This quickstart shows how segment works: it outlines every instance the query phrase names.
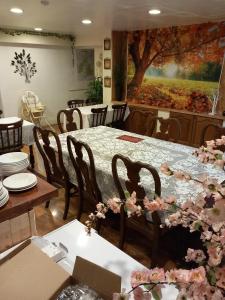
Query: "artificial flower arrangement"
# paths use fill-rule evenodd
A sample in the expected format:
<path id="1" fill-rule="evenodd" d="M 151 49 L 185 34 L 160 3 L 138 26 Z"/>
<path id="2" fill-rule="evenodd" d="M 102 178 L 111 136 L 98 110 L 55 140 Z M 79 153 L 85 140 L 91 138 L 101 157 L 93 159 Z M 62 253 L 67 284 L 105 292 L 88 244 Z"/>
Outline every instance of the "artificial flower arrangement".
<path id="1" fill-rule="evenodd" d="M 121 206 L 123 205 L 128 217 L 135 215 L 140 215 L 147 212 L 164 211 L 166 214 L 165 224 L 160 225 L 170 227 L 180 225 L 184 227 L 189 228 L 190 232 L 196 231 L 200 231 L 200 237 L 203 243 L 203 250 L 188 249 L 185 259 L 188 262 L 193 261 L 199 266 L 191 270 L 183 269 L 173 269 L 165 272 L 163 268 L 156 268 L 148 270 L 138 271 L 134 271 L 131 276 L 131 284 L 133 288 L 130 292 L 124 292 L 120 294 L 115 294 L 113 299 L 129 299 L 129 295 L 133 292 L 135 299 L 161 299 L 161 288 L 166 284 L 174 284 L 178 289 L 178 295 L 176 299 L 183 300 L 187 299 L 202 300 L 220 300 L 225 299 L 225 187 L 215 179 L 207 177 L 203 178 L 194 178 L 189 174 L 185 172 L 173 170 L 169 167 L 167 163 L 161 165 L 160 171 L 167 176 L 173 176 L 178 180 L 193 181 L 203 186 L 203 191 L 195 200 L 189 199 L 180 205 L 173 196 L 164 199 L 156 196 L 156 198 L 151 200 L 146 197 L 143 200 L 143 206 L 139 205 L 140 201 L 137 201 L 135 191 L 124 200 L 117 198 L 109 199 L 106 204 L 102 203 L 97 204 L 95 213 L 89 214 L 89 219 L 86 223 L 88 234 L 98 219 L 104 219 L 109 209 L 116 213 L 120 213 Z M 219 139 L 207 142 L 205 147 L 201 147 L 193 153 L 204 163 L 213 163 L 224 168 L 223 152 L 216 149 L 217 146 L 225 145 L 225 135 Z"/>

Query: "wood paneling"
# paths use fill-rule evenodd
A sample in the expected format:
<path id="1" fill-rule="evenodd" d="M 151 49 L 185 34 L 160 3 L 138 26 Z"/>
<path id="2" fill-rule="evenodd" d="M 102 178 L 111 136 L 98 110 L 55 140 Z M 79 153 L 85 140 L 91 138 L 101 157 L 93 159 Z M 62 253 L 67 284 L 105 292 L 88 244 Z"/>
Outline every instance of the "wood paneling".
<path id="1" fill-rule="evenodd" d="M 177 142 L 195 147 L 199 147 L 201 143 L 201 137 L 203 129 L 209 124 L 213 124 L 222 126 L 225 117 L 218 115 L 199 114 L 195 113 L 165 109 L 165 110 L 160 108 L 143 105 L 131 105 L 129 106 L 131 113 L 126 122 L 125 130 L 145 135 L 146 130 L 147 122 L 146 123 L 147 118 L 143 116 L 136 114 L 136 117 L 134 113 L 136 110 L 140 111 L 149 112 L 156 116 L 158 115 L 158 111 L 165 111 L 169 112 L 170 117 L 176 118 L 180 121 L 181 127 L 181 139 Z M 207 140 L 211 140 L 211 139 L 215 138 L 215 132 L 212 128 L 207 131 Z"/>

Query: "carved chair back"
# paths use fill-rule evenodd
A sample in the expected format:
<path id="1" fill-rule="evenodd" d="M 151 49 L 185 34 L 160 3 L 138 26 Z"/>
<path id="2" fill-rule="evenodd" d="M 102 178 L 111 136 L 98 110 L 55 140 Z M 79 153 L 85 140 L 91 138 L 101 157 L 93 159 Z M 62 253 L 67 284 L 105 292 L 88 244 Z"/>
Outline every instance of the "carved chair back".
<path id="1" fill-rule="evenodd" d="M 59 129 L 61 133 L 72 131 L 74 131 L 78 129 L 77 125 L 73 118 L 74 113 L 75 111 L 78 115 L 79 119 L 79 129 L 82 129 L 83 127 L 83 122 L 82 115 L 79 109 L 77 108 L 72 108 L 74 109 L 66 110 L 60 110 L 57 115 L 57 121 Z M 63 128 L 62 123 L 62 117 L 65 116 L 65 120 L 66 122 L 65 127 L 66 125 L 66 130 Z"/>
<path id="2" fill-rule="evenodd" d="M 0 118 L 2 118 L 3 112 L 4 111 L 0 110 Z"/>
<path id="3" fill-rule="evenodd" d="M 124 122 L 124 118 L 127 106 L 127 103 L 123 104 L 116 104 L 112 105 L 113 112 L 113 116 L 111 126 L 114 128 L 122 129 Z"/>
<path id="4" fill-rule="evenodd" d="M 136 192 L 137 201 L 141 203 L 146 195 L 146 192 L 144 188 L 141 184 L 141 179 L 140 174 L 141 170 L 146 170 L 153 179 L 154 183 L 154 194 L 160 196 L 161 194 L 161 183 L 160 178 L 156 169 L 150 165 L 140 162 L 133 162 L 128 158 L 120 154 L 116 154 L 112 160 L 112 171 L 114 182 L 119 194 L 120 199 L 125 200 L 126 198 L 124 189 L 126 189 L 131 195 L 134 192 Z M 122 204 L 120 212 L 120 241 L 119 246 L 122 250 L 125 241 L 126 221 L 127 217 L 124 208 Z M 117 164 L 120 159 L 123 162 L 126 168 L 128 178 L 125 182 L 125 188 L 124 187 L 123 186 L 118 175 Z M 152 218 L 154 229 L 155 241 L 159 236 L 159 225 L 161 222 L 160 218 L 157 212 L 152 213 Z M 130 218 L 130 223 L 134 219 L 133 224 L 137 230 L 141 230 L 142 234 L 146 229 L 147 222 L 144 218 L 144 226 L 137 225 L 141 220 L 134 221 L 137 218 Z M 148 230 L 146 234 L 149 234 Z"/>
<path id="5" fill-rule="evenodd" d="M 60 141 L 58 135 L 54 132 L 50 130 L 44 129 L 38 128 L 40 127 L 35 126 L 33 130 L 34 138 L 38 149 L 42 157 L 44 164 L 47 178 L 48 182 L 55 182 L 63 186 L 65 181 L 69 181 L 69 177 L 64 165 L 62 153 L 62 149 Z M 51 146 L 51 143 L 54 143 L 56 145 L 56 149 Z"/>
<path id="6" fill-rule="evenodd" d="M 75 100 L 71 100 L 67 101 L 67 104 L 68 108 L 75 108 L 85 106 L 86 102 L 86 100 L 80 99 L 73 99 Z"/>
<path id="7" fill-rule="evenodd" d="M 203 128 L 201 136 L 200 145 L 204 145 L 206 141 L 214 139 L 218 139 L 222 137 L 221 136 L 225 135 L 225 128 L 215 124 L 209 124 Z M 223 152 L 225 152 L 225 146 L 223 145 L 219 146 L 218 145 L 217 149 Z"/>
<path id="8" fill-rule="evenodd" d="M 97 203 L 102 201 L 101 193 L 97 183 L 96 176 L 95 166 L 93 154 L 89 146 L 85 143 L 77 140 L 73 137 L 70 134 L 67 138 L 68 151 L 77 176 L 78 186 L 80 198 L 82 202 L 87 198 L 92 204 L 96 205 Z M 87 154 L 87 159 L 85 159 L 83 153 Z"/>
<path id="9" fill-rule="evenodd" d="M 92 108 L 91 110 L 92 114 L 91 116 L 92 118 L 91 123 L 91 127 L 97 127 L 95 126 L 105 125 L 105 123 L 107 112 L 108 106 L 101 108 Z"/>
<path id="10" fill-rule="evenodd" d="M 148 127 L 147 120 L 151 117 L 153 117 L 153 113 L 148 111 L 133 110 L 130 114 L 126 120 L 125 125 L 125 129 L 130 132 L 139 134 L 146 135 L 147 130 L 148 132 Z"/>
<path id="11" fill-rule="evenodd" d="M 9 152 L 20 151 L 23 146 L 22 139 L 22 127 L 23 121 L 22 119 L 18 121 L 13 123 L 4 124 L 0 124 L 0 154 L 8 153 Z"/>
<path id="12" fill-rule="evenodd" d="M 181 135 L 181 126 L 179 120 L 175 118 L 169 118 L 165 119 L 161 117 L 156 117 L 150 120 L 154 122 L 154 126 L 153 124 L 151 133 L 149 130 L 148 135 L 150 136 L 161 139 L 170 141 L 175 142 L 179 140 Z"/>

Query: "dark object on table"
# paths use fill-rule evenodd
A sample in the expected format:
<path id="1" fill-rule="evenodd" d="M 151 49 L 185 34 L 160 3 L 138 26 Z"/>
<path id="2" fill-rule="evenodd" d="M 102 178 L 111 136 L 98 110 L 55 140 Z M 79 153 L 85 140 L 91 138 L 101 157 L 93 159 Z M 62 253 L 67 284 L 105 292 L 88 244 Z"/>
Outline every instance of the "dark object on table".
<path id="1" fill-rule="evenodd" d="M 94 127 L 102 125 L 104 126 L 105 124 L 106 117 L 107 113 L 108 105 L 106 107 L 100 108 L 92 108 L 91 111 L 92 112 L 91 119 L 92 117 L 91 123 L 91 127 Z"/>
<path id="2" fill-rule="evenodd" d="M 63 133 L 71 131 L 74 131 L 78 129 L 76 122 L 73 119 L 73 114 L 75 110 L 78 114 L 79 118 L 79 129 L 83 129 L 83 122 L 82 115 L 79 109 L 77 108 L 72 108 L 74 109 L 66 110 L 60 110 L 57 115 L 57 121 L 60 132 Z M 64 130 L 64 129 L 61 122 L 61 117 L 64 116 L 65 114 L 66 120 L 66 130 Z"/>
<path id="3" fill-rule="evenodd" d="M 22 141 L 22 127 L 23 121 L 22 119 L 18 121 L 13 123 L 4 124 L 0 124 L 0 154 L 8 153 L 11 152 L 20 151 L 23 146 Z"/>
<path id="4" fill-rule="evenodd" d="M 65 288 L 60 294 L 57 298 L 56 300 L 103 300 L 94 290 L 90 288 L 86 285 L 82 285 L 80 284 L 78 285 L 72 285 Z"/>
<path id="5" fill-rule="evenodd" d="M 34 134 L 34 138 L 38 149 L 42 157 L 44 164 L 48 183 L 56 183 L 61 186 L 65 189 L 65 207 L 64 212 L 63 219 L 66 219 L 68 213 L 70 201 L 70 197 L 72 194 L 71 189 L 74 189 L 75 187 L 69 180 L 69 176 L 64 165 L 62 154 L 62 149 L 61 144 L 59 138 L 55 132 L 48 130 L 44 130 L 40 128 L 35 126 L 33 130 Z M 50 141 L 51 136 L 51 142 L 55 142 L 57 146 L 57 150 L 56 152 L 52 146 L 51 148 Z M 50 207 L 48 206 L 50 201 L 46 202 L 46 207 Z M 43 143 L 40 142 L 40 137 Z"/>

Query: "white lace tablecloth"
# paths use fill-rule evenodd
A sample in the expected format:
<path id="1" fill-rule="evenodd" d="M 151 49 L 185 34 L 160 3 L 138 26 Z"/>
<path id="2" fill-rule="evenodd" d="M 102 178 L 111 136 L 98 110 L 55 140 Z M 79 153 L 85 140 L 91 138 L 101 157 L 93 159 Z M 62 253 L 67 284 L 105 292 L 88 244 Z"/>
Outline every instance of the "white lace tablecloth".
<path id="1" fill-rule="evenodd" d="M 36 142 L 34 142 L 33 131 L 34 124 L 28 121 L 24 120 L 23 119 L 22 134 L 23 144 L 28 145 L 32 145 Z M 6 124 L 16 122 L 20 120 L 20 118 L 16 117 L 8 117 L 4 118 L 0 118 L 0 124 Z"/>
<path id="2" fill-rule="evenodd" d="M 107 105 L 108 104 L 98 104 L 96 105 L 79 107 L 78 109 L 81 111 L 83 122 L 83 128 L 89 128 L 92 120 L 92 116 L 93 114 L 91 111 L 92 108 L 99 108 L 106 107 Z M 113 103 L 108 105 L 107 114 L 106 117 L 106 123 L 104 124 L 108 124 L 112 122 L 113 114 L 113 112 L 112 105 L 117 103 Z M 79 118 L 77 112 L 75 111 L 73 115 L 73 118 L 76 123 L 78 126 L 79 129 Z M 130 112 L 128 107 L 127 106 L 124 118 L 124 120 L 127 118 Z M 64 115 L 63 126 L 65 129 L 66 127 L 66 119 Z"/>
<path id="3" fill-rule="evenodd" d="M 178 170 L 183 170 L 190 173 L 195 177 L 207 174 L 222 181 L 225 180 L 225 172 L 213 165 L 200 163 L 196 157 L 192 155 L 195 148 L 179 144 L 169 142 L 149 137 L 127 132 L 104 126 L 97 127 L 80 130 L 59 135 L 60 140 L 62 145 L 64 162 L 69 174 L 71 181 L 76 184 L 76 177 L 75 172 L 69 157 L 66 142 L 66 136 L 71 135 L 77 139 L 87 143 L 92 150 L 95 161 L 97 181 L 100 189 L 105 200 L 117 194 L 112 175 L 111 165 L 112 157 L 118 153 L 128 157 L 134 161 L 139 161 L 150 164 L 158 170 L 160 176 L 162 188 L 162 196 L 174 195 L 181 202 L 191 197 L 195 197 L 202 189 L 200 185 L 190 182 L 179 181 L 165 175 L 159 171 L 160 166 L 163 162 L 167 162 L 171 168 Z M 150 197 L 152 182 L 150 174 L 143 170 L 142 183 L 146 188 Z M 117 139 L 118 136 L 127 135 L 143 138 L 143 140 L 137 143 Z M 121 162 L 119 166 L 119 175 L 121 179 L 127 178 L 125 169 Z"/>

